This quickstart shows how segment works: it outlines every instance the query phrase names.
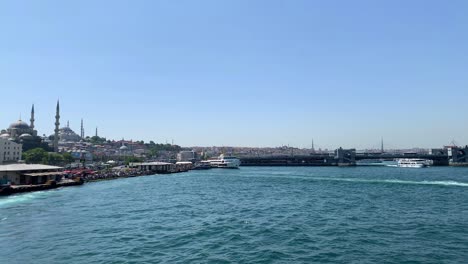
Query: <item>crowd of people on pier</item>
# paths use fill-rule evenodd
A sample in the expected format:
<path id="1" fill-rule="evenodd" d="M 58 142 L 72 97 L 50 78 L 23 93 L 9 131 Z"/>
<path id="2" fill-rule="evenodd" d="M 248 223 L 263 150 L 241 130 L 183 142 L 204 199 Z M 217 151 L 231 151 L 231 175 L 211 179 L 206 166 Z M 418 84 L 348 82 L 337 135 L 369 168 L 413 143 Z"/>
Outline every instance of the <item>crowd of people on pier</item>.
<path id="1" fill-rule="evenodd" d="M 154 173 L 149 172 L 141 171 L 134 169 L 126 169 L 124 170 L 119 170 L 97 171 L 84 171 L 80 173 L 69 174 L 68 173 L 67 178 L 78 177 L 82 178 L 85 182 L 94 181 L 113 179 L 120 178 L 132 177 L 148 175 L 152 174 Z"/>

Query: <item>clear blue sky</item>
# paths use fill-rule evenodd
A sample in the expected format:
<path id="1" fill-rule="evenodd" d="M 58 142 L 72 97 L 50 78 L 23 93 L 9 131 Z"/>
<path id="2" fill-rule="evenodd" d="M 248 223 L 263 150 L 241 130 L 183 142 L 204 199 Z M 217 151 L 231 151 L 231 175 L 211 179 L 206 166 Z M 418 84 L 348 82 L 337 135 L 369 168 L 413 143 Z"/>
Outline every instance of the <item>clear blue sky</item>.
<path id="1" fill-rule="evenodd" d="M 28 120 L 31 103 L 36 104 L 36 125 L 40 134 L 51 134 L 53 130 L 55 102 L 60 97 L 62 124 L 69 120 L 72 128 L 79 133 L 79 122 L 83 116 L 87 135 L 94 134 L 95 127 L 99 126 L 100 136 L 161 142 L 174 139 L 175 143 L 186 146 L 200 145 L 273 146 L 284 144 L 300 147 L 308 147 L 313 137 L 318 147 L 378 147 L 382 136 L 390 147 L 439 147 L 454 139 L 461 144 L 468 144 L 468 1 L 391 0 L 387 1 L 299 1 L 250 0 L 174 1 L 19 1 L 0 1 L 0 82 L 1 98 L 0 127 L 6 127 L 21 115 Z"/>

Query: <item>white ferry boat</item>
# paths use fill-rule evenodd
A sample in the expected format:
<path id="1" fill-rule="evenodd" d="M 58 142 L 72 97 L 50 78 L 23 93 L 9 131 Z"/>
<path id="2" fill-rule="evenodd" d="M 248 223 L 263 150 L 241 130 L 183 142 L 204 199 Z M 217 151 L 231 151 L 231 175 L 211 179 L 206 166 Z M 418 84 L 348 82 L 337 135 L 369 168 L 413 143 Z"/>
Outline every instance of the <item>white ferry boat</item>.
<path id="1" fill-rule="evenodd" d="M 240 161 L 238 158 L 231 156 L 224 156 L 223 154 L 221 155 L 220 155 L 218 159 L 207 160 L 210 162 L 211 166 L 211 167 L 218 168 L 239 168 L 241 162 Z"/>
<path id="2" fill-rule="evenodd" d="M 431 166 L 433 162 L 432 160 L 420 159 L 398 159 L 397 162 L 397 167 L 414 168 L 421 168 L 429 166 Z"/>

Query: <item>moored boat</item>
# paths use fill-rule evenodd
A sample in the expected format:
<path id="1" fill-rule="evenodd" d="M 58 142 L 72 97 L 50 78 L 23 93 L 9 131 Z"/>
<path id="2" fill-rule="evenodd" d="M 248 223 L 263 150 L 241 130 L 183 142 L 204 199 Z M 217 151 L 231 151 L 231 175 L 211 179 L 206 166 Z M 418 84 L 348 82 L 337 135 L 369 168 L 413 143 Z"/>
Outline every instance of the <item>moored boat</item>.
<path id="1" fill-rule="evenodd" d="M 211 163 L 208 161 L 200 161 L 199 163 L 195 164 L 196 165 L 192 168 L 195 170 L 200 170 L 211 169 L 212 167 L 211 168 Z"/>
<path id="2" fill-rule="evenodd" d="M 224 156 L 223 154 L 221 155 L 220 155 L 218 159 L 207 160 L 210 162 L 211 167 L 218 168 L 227 168 L 234 169 L 239 168 L 241 162 L 240 161 L 238 158 L 231 156 Z"/>

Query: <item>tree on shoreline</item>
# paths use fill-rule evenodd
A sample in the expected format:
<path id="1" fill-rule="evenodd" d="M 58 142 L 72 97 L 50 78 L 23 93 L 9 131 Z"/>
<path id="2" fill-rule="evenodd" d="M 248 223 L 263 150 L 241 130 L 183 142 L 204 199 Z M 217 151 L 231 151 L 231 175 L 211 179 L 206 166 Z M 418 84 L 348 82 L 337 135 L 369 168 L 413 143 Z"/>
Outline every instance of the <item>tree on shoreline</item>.
<path id="1" fill-rule="evenodd" d="M 35 148 L 22 153 L 24 154 L 23 155 L 22 159 L 26 161 L 26 163 L 36 163 L 52 165 L 62 165 L 64 164 L 73 162 L 74 160 L 70 153 L 66 153 L 60 154 L 61 153 L 48 152 L 45 150 L 41 148 Z"/>
<path id="2" fill-rule="evenodd" d="M 129 163 L 136 163 L 145 161 L 141 158 L 134 157 L 130 156 L 131 157 L 126 157 L 124 163 L 126 164 L 124 165 L 129 165 Z"/>
<path id="3" fill-rule="evenodd" d="M 93 144 L 103 144 L 107 143 L 107 139 L 105 137 L 93 136 L 91 137 L 86 137 L 86 141 L 87 141 Z"/>

